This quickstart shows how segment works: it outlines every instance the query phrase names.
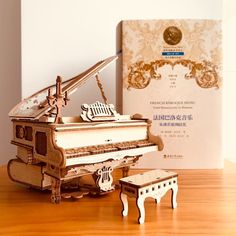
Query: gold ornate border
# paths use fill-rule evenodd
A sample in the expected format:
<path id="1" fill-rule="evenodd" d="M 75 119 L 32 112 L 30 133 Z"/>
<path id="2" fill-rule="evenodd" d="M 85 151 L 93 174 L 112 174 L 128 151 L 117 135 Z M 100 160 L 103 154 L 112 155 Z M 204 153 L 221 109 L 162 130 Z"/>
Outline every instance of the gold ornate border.
<path id="1" fill-rule="evenodd" d="M 158 71 L 158 69 L 165 65 L 171 65 L 173 70 L 175 65 L 181 65 L 188 68 L 189 72 L 185 74 L 185 79 L 195 79 L 196 83 L 202 88 L 220 88 L 220 80 L 217 71 L 217 66 L 212 63 L 208 61 L 196 62 L 191 60 L 181 59 L 183 60 L 178 60 L 174 62 L 169 60 L 162 60 L 156 60 L 149 63 L 145 63 L 144 61 L 139 61 L 129 66 L 128 85 L 127 89 L 132 88 L 139 89 L 143 89 L 147 87 L 152 79 L 156 79 L 157 80 L 161 79 L 161 75 Z"/>

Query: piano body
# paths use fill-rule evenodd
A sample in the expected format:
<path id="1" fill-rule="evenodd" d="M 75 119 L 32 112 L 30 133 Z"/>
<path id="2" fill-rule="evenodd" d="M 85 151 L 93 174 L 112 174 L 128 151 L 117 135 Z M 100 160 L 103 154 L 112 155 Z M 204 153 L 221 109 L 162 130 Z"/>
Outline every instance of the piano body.
<path id="1" fill-rule="evenodd" d="M 99 77 L 99 72 L 112 62 L 118 58 L 114 56 L 99 62 L 83 73 L 69 80 L 62 82 L 59 76 L 55 85 L 51 86 L 40 91 L 18 104 L 10 111 L 9 115 L 12 119 L 13 125 L 13 135 L 12 144 L 17 145 L 17 153 L 18 161 L 24 163 L 24 169 L 21 175 L 27 175 L 27 170 L 35 166 L 44 167 L 44 175 L 51 179 L 51 183 L 47 184 L 45 188 L 52 188 L 51 201 L 54 203 L 59 203 L 61 198 L 61 184 L 77 179 L 85 175 L 92 175 L 95 183 L 97 192 L 102 193 L 108 192 L 114 189 L 112 175 L 112 171 L 116 168 L 123 168 L 123 176 L 127 176 L 129 167 L 135 164 L 144 153 L 163 149 L 163 144 L 160 137 L 152 135 L 150 131 L 151 123 L 148 119 L 126 115 L 121 115 L 116 112 L 112 104 L 108 104 Z M 68 97 L 88 79 L 95 77 L 105 103 L 98 102 L 88 105 L 83 103 L 81 116 L 76 117 L 62 117 L 62 109 L 69 101 Z M 8 173 L 12 180 L 34 186 L 33 175 L 32 182 L 28 179 L 24 183 L 24 177 L 20 181 L 15 178 L 15 168 L 11 168 L 10 160 L 8 167 Z"/>

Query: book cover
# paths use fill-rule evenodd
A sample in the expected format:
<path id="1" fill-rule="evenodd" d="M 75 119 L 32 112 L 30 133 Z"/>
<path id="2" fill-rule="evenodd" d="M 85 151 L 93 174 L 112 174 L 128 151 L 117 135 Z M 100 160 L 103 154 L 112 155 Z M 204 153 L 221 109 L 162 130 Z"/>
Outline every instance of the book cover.
<path id="1" fill-rule="evenodd" d="M 162 136 L 165 147 L 162 152 L 146 154 L 150 157 L 141 159 L 137 167 L 142 168 L 223 168 L 223 159 L 221 153 L 221 133 L 222 113 L 221 94 L 222 74 L 221 21 L 217 20 L 205 20 L 183 19 L 181 20 L 130 20 L 122 22 L 123 84 L 123 114 L 130 114 L 139 113 L 152 120 L 152 133 Z"/>

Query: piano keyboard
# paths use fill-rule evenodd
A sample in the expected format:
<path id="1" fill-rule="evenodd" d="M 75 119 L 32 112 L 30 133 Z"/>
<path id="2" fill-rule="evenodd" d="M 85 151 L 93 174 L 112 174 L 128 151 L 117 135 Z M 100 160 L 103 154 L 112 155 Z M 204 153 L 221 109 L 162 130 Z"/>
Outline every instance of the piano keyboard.
<path id="1" fill-rule="evenodd" d="M 147 140 L 140 140 L 136 141 L 123 142 L 108 144 L 102 145 L 90 146 L 77 148 L 65 149 L 65 153 L 67 158 L 71 158 L 83 156 L 99 154 L 103 153 L 112 152 L 123 150 L 138 148 L 150 146 L 155 146 L 156 144 Z"/>

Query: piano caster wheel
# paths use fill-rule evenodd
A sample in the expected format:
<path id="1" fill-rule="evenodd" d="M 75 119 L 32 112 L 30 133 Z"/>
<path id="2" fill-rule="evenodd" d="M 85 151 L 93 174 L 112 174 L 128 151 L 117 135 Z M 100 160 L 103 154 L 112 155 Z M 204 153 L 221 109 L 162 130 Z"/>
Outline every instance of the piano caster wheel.
<path id="1" fill-rule="evenodd" d="M 61 201 L 61 196 L 51 196 L 51 202 L 55 204 L 59 204 Z"/>

